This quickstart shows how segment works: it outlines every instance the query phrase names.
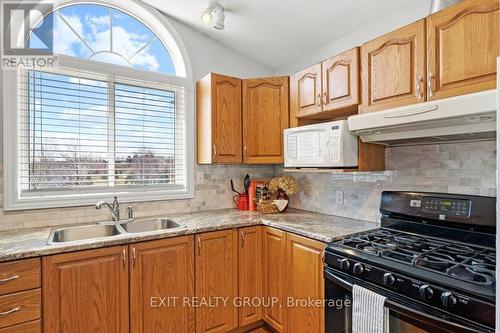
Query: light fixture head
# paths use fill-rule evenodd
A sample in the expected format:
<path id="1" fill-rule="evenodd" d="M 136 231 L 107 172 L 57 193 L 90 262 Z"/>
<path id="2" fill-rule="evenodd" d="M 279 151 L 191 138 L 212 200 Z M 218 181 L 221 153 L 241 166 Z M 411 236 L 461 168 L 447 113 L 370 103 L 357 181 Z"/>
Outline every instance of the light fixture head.
<path id="1" fill-rule="evenodd" d="M 218 30 L 223 30 L 225 27 L 224 20 L 225 22 L 225 10 L 223 6 L 217 3 L 214 3 L 209 7 L 202 12 L 201 17 L 202 21 L 206 24 L 212 24 L 213 27 Z"/>

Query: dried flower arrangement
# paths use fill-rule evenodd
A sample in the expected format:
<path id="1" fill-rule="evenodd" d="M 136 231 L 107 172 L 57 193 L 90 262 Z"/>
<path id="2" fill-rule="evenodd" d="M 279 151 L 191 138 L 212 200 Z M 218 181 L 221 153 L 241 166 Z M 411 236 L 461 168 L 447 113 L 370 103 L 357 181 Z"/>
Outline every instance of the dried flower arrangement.
<path id="1" fill-rule="evenodd" d="M 289 195 L 295 194 L 299 191 L 299 187 L 296 181 L 293 177 L 289 176 L 283 176 L 279 177 L 276 177 L 271 180 L 269 184 L 269 189 L 272 193 L 276 193 L 277 192 L 281 189 Z"/>
<path id="2" fill-rule="evenodd" d="M 257 205 L 257 210 L 262 213 L 267 214 L 272 214 L 282 212 L 286 210 L 288 206 L 289 199 L 288 194 L 294 194 L 298 192 L 299 188 L 298 184 L 294 178 L 289 176 L 274 177 L 269 183 L 268 187 L 270 192 L 276 195 L 276 200 L 260 200 Z M 286 205 L 279 208 L 277 208 L 281 205 Z"/>

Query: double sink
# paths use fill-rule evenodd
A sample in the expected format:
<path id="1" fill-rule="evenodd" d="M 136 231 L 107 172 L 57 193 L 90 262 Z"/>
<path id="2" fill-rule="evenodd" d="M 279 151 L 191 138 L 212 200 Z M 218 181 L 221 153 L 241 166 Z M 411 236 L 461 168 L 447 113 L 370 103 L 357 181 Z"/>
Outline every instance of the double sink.
<path id="1" fill-rule="evenodd" d="M 78 241 L 108 238 L 116 236 L 130 234 L 137 234 L 154 232 L 177 231 L 187 227 L 169 219 L 159 218 L 151 219 L 138 220 L 131 222 L 120 224 L 110 223 L 90 225 L 70 227 L 61 228 L 52 230 L 49 236 L 48 244 L 50 245 L 61 244 Z"/>

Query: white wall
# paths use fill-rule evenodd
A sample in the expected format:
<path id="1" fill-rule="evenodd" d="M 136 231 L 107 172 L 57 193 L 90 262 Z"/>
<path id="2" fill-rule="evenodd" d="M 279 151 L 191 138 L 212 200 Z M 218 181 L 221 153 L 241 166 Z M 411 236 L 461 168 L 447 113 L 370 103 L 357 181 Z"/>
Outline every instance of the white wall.
<path id="1" fill-rule="evenodd" d="M 423 0 L 418 2 L 398 9 L 390 13 L 378 20 L 368 24 L 363 28 L 353 31 L 347 35 L 331 42 L 313 52 L 307 54 L 274 71 L 276 75 L 288 75 L 296 72 L 342 52 L 363 44 L 368 41 L 428 16 L 430 7 L 430 0 Z"/>
<path id="2" fill-rule="evenodd" d="M 249 58 L 243 54 L 220 43 L 212 39 L 176 20 L 168 16 L 167 18 L 177 32 L 184 43 L 190 56 L 194 79 L 197 80 L 210 72 L 214 72 L 244 78 L 246 78 L 271 75 L 273 71 L 269 68 Z"/>

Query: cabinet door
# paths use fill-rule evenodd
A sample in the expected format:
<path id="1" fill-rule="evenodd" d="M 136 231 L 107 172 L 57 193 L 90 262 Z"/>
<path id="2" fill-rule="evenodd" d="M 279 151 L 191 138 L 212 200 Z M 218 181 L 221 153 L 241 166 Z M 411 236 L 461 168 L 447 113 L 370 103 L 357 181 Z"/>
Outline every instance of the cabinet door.
<path id="1" fill-rule="evenodd" d="M 263 317 L 266 323 L 279 333 L 285 332 L 285 308 L 286 304 L 285 283 L 286 246 L 286 233 L 272 228 L 264 227 L 263 230 L 263 295 L 265 300 L 269 300 L 276 299 L 278 302 L 271 306 L 264 307 Z"/>
<path id="2" fill-rule="evenodd" d="M 357 113 L 359 101 L 359 49 L 357 47 L 322 62 L 322 75 L 323 83 L 322 87 L 323 93 L 322 99 L 323 105 L 323 112 L 338 110 L 349 108 Z M 331 117 L 335 117 L 334 112 Z M 341 112 L 339 116 L 343 115 Z"/>
<path id="3" fill-rule="evenodd" d="M 236 78 L 213 73 L 211 73 L 197 82 L 197 137 L 198 163 L 202 164 L 217 163 L 242 163 L 242 120 L 241 97 L 241 80 Z"/>
<path id="4" fill-rule="evenodd" d="M 324 300 L 323 258 L 324 243 L 322 243 L 288 233 L 287 236 L 287 255 L 286 274 L 287 278 L 286 289 L 286 295 L 297 302 L 301 300 L 316 300 L 320 301 Z M 293 332 L 314 333 L 320 333 L 324 332 L 324 308 L 320 306 L 307 307 L 294 305 L 291 307 L 289 302 L 286 327 L 293 328 Z"/>
<path id="5" fill-rule="evenodd" d="M 129 329 L 129 318 L 128 253 L 126 245 L 106 248 L 44 257 L 42 262 L 43 272 L 43 318 L 44 332 L 57 333 L 87 333 L 91 332 L 110 333 L 127 333 Z"/>
<path id="6" fill-rule="evenodd" d="M 250 300 L 262 298 L 262 227 L 248 227 L 239 229 L 239 272 L 239 296 Z M 249 325 L 262 319 L 262 309 L 260 306 L 246 305 L 239 308 L 239 327 Z"/>
<path id="7" fill-rule="evenodd" d="M 361 112 L 367 112 L 396 107 L 425 101 L 426 88 L 425 61 L 426 57 L 425 48 L 425 20 L 421 20 L 364 44 L 361 48 L 362 78 L 362 103 Z"/>
<path id="8" fill-rule="evenodd" d="M 189 333 L 195 330 L 195 318 L 194 307 L 183 306 L 184 297 L 192 298 L 194 294 L 194 236 L 185 236 L 130 245 L 130 319 L 132 333 L 168 332 Z"/>
<path id="9" fill-rule="evenodd" d="M 433 14 L 427 18 L 428 77 L 431 88 L 428 92 L 428 99 L 436 99 L 476 92 L 496 88 L 496 59 L 499 49 L 500 32 L 499 19 L 499 0 L 466 0 L 454 6 Z"/>
<path id="10" fill-rule="evenodd" d="M 205 300 L 207 304 L 202 304 L 196 308 L 196 333 L 209 332 L 228 332 L 238 326 L 238 309 L 233 305 L 233 301 L 238 293 L 238 277 L 237 262 L 238 258 L 237 249 L 238 243 L 236 235 L 236 231 L 230 230 L 213 232 L 196 235 L 196 257 L 195 261 L 196 281 L 196 297 L 201 300 Z M 227 300 L 227 304 L 224 304 L 222 297 Z"/>
<path id="11" fill-rule="evenodd" d="M 284 159 L 283 152 L 283 139 L 284 129 L 288 128 L 289 120 L 289 107 L 288 100 L 289 96 L 288 77 L 274 77 L 270 78 L 243 80 L 243 159 L 245 163 L 252 164 L 282 164 Z"/>
<path id="12" fill-rule="evenodd" d="M 215 148 L 213 153 L 214 157 L 214 163 L 241 163 L 242 159 L 242 121 L 241 98 L 241 80 L 236 78 L 215 74 L 212 75 L 212 107 L 213 111 L 212 116 L 212 130 L 213 144 Z"/>
<path id="13" fill-rule="evenodd" d="M 321 102 L 322 91 L 321 86 L 321 63 L 318 63 L 291 76 L 290 89 L 290 94 L 291 112 L 292 118 L 298 118 L 318 113 L 322 111 Z M 298 125 L 294 123 L 294 119 L 291 119 L 292 126 L 295 127 Z"/>

